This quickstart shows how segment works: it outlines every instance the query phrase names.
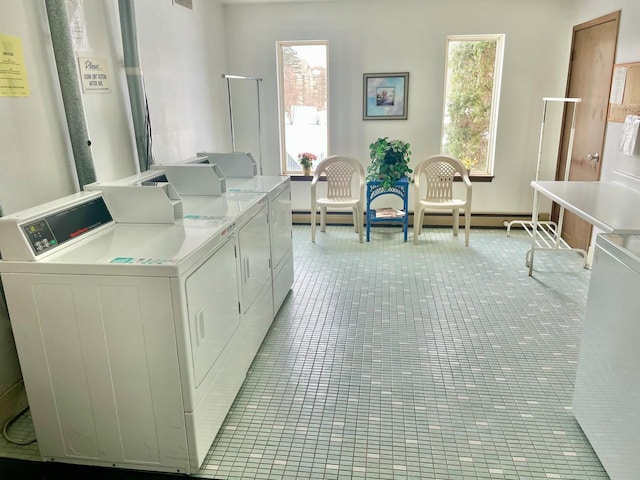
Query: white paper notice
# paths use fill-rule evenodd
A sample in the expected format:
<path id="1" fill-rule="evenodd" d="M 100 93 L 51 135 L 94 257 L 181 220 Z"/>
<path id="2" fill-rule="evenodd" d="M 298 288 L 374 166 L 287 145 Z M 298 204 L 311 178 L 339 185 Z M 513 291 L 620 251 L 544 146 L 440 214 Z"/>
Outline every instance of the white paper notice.
<path id="1" fill-rule="evenodd" d="M 632 115 L 628 115 L 625 120 L 618 146 L 618 150 L 626 155 L 634 155 L 636 151 L 637 142 L 640 125 L 640 116 Z"/>
<path id="2" fill-rule="evenodd" d="M 110 93 L 109 73 L 106 59 L 82 57 L 78 57 L 82 87 L 84 93 Z"/>
<path id="3" fill-rule="evenodd" d="M 612 81 L 610 99 L 609 103 L 612 104 L 618 105 L 622 104 L 624 95 L 627 73 L 627 67 L 616 67 L 614 69 Z"/>

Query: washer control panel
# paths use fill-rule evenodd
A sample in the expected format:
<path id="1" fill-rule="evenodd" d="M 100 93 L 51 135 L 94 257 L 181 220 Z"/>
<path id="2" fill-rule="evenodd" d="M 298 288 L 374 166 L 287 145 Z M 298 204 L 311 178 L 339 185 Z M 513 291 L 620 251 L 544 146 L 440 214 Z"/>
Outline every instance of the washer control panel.
<path id="1" fill-rule="evenodd" d="M 68 241 L 81 236 L 101 226 L 113 221 L 112 217 L 102 197 L 98 197 L 89 201 L 75 205 L 71 207 L 22 225 L 22 229 L 33 251 L 36 256 L 48 251 Z"/>

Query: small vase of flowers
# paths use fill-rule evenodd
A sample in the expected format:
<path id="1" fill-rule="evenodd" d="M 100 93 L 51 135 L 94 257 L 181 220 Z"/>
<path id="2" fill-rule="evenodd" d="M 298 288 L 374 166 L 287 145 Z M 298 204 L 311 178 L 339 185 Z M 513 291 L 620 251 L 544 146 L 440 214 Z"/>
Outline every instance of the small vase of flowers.
<path id="1" fill-rule="evenodd" d="M 308 177 L 311 173 L 312 162 L 318 159 L 314 154 L 307 152 L 298 154 L 298 161 L 303 169 L 303 174 Z"/>
<path id="2" fill-rule="evenodd" d="M 470 175 L 472 170 L 478 165 L 478 161 L 469 157 L 463 157 L 461 160 L 465 167 L 467 171 L 467 174 Z"/>

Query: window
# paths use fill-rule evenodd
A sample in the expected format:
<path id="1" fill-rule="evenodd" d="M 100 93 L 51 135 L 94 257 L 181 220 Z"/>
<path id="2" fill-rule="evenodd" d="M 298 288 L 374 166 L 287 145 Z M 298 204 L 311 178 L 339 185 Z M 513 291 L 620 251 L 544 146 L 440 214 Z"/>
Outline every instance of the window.
<path id="1" fill-rule="evenodd" d="M 504 35 L 475 35 L 473 36 L 448 36 L 447 41 L 447 51 L 446 78 L 441 150 L 445 154 L 461 159 L 475 174 L 492 174 L 493 170 L 500 84 L 502 67 Z"/>
<path id="2" fill-rule="evenodd" d="M 302 174 L 302 167 L 298 162 L 299 155 L 310 152 L 317 159 L 313 161 L 312 170 L 319 161 L 328 155 L 328 81 L 327 57 L 328 41 L 306 41 L 304 42 L 277 42 L 279 84 L 278 85 L 280 128 L 280 143 L 282 170 L 284 174 Z"/>

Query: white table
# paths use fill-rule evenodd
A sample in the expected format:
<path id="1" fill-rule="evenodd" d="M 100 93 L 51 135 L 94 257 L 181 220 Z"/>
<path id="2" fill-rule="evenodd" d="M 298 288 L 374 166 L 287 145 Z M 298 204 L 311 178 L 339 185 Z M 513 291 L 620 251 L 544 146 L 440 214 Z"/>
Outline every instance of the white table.
<path id="1" fill-rule="evenodd" d="M 549 198 L 565 209 L 570 211 L 599 229 L 606 233 L 640 233 L 640 192 L 615 183 L 591 181 L 532 181 L 531 185 L 534 189 L 534 196 L 532 220 L 532 241 L 529 259 L 529 275 L 532 275 L 538 233 L 539 195 L 541 194 Z M 561 233 L 561 219 L 557 234 L 559 239 Z"/>

